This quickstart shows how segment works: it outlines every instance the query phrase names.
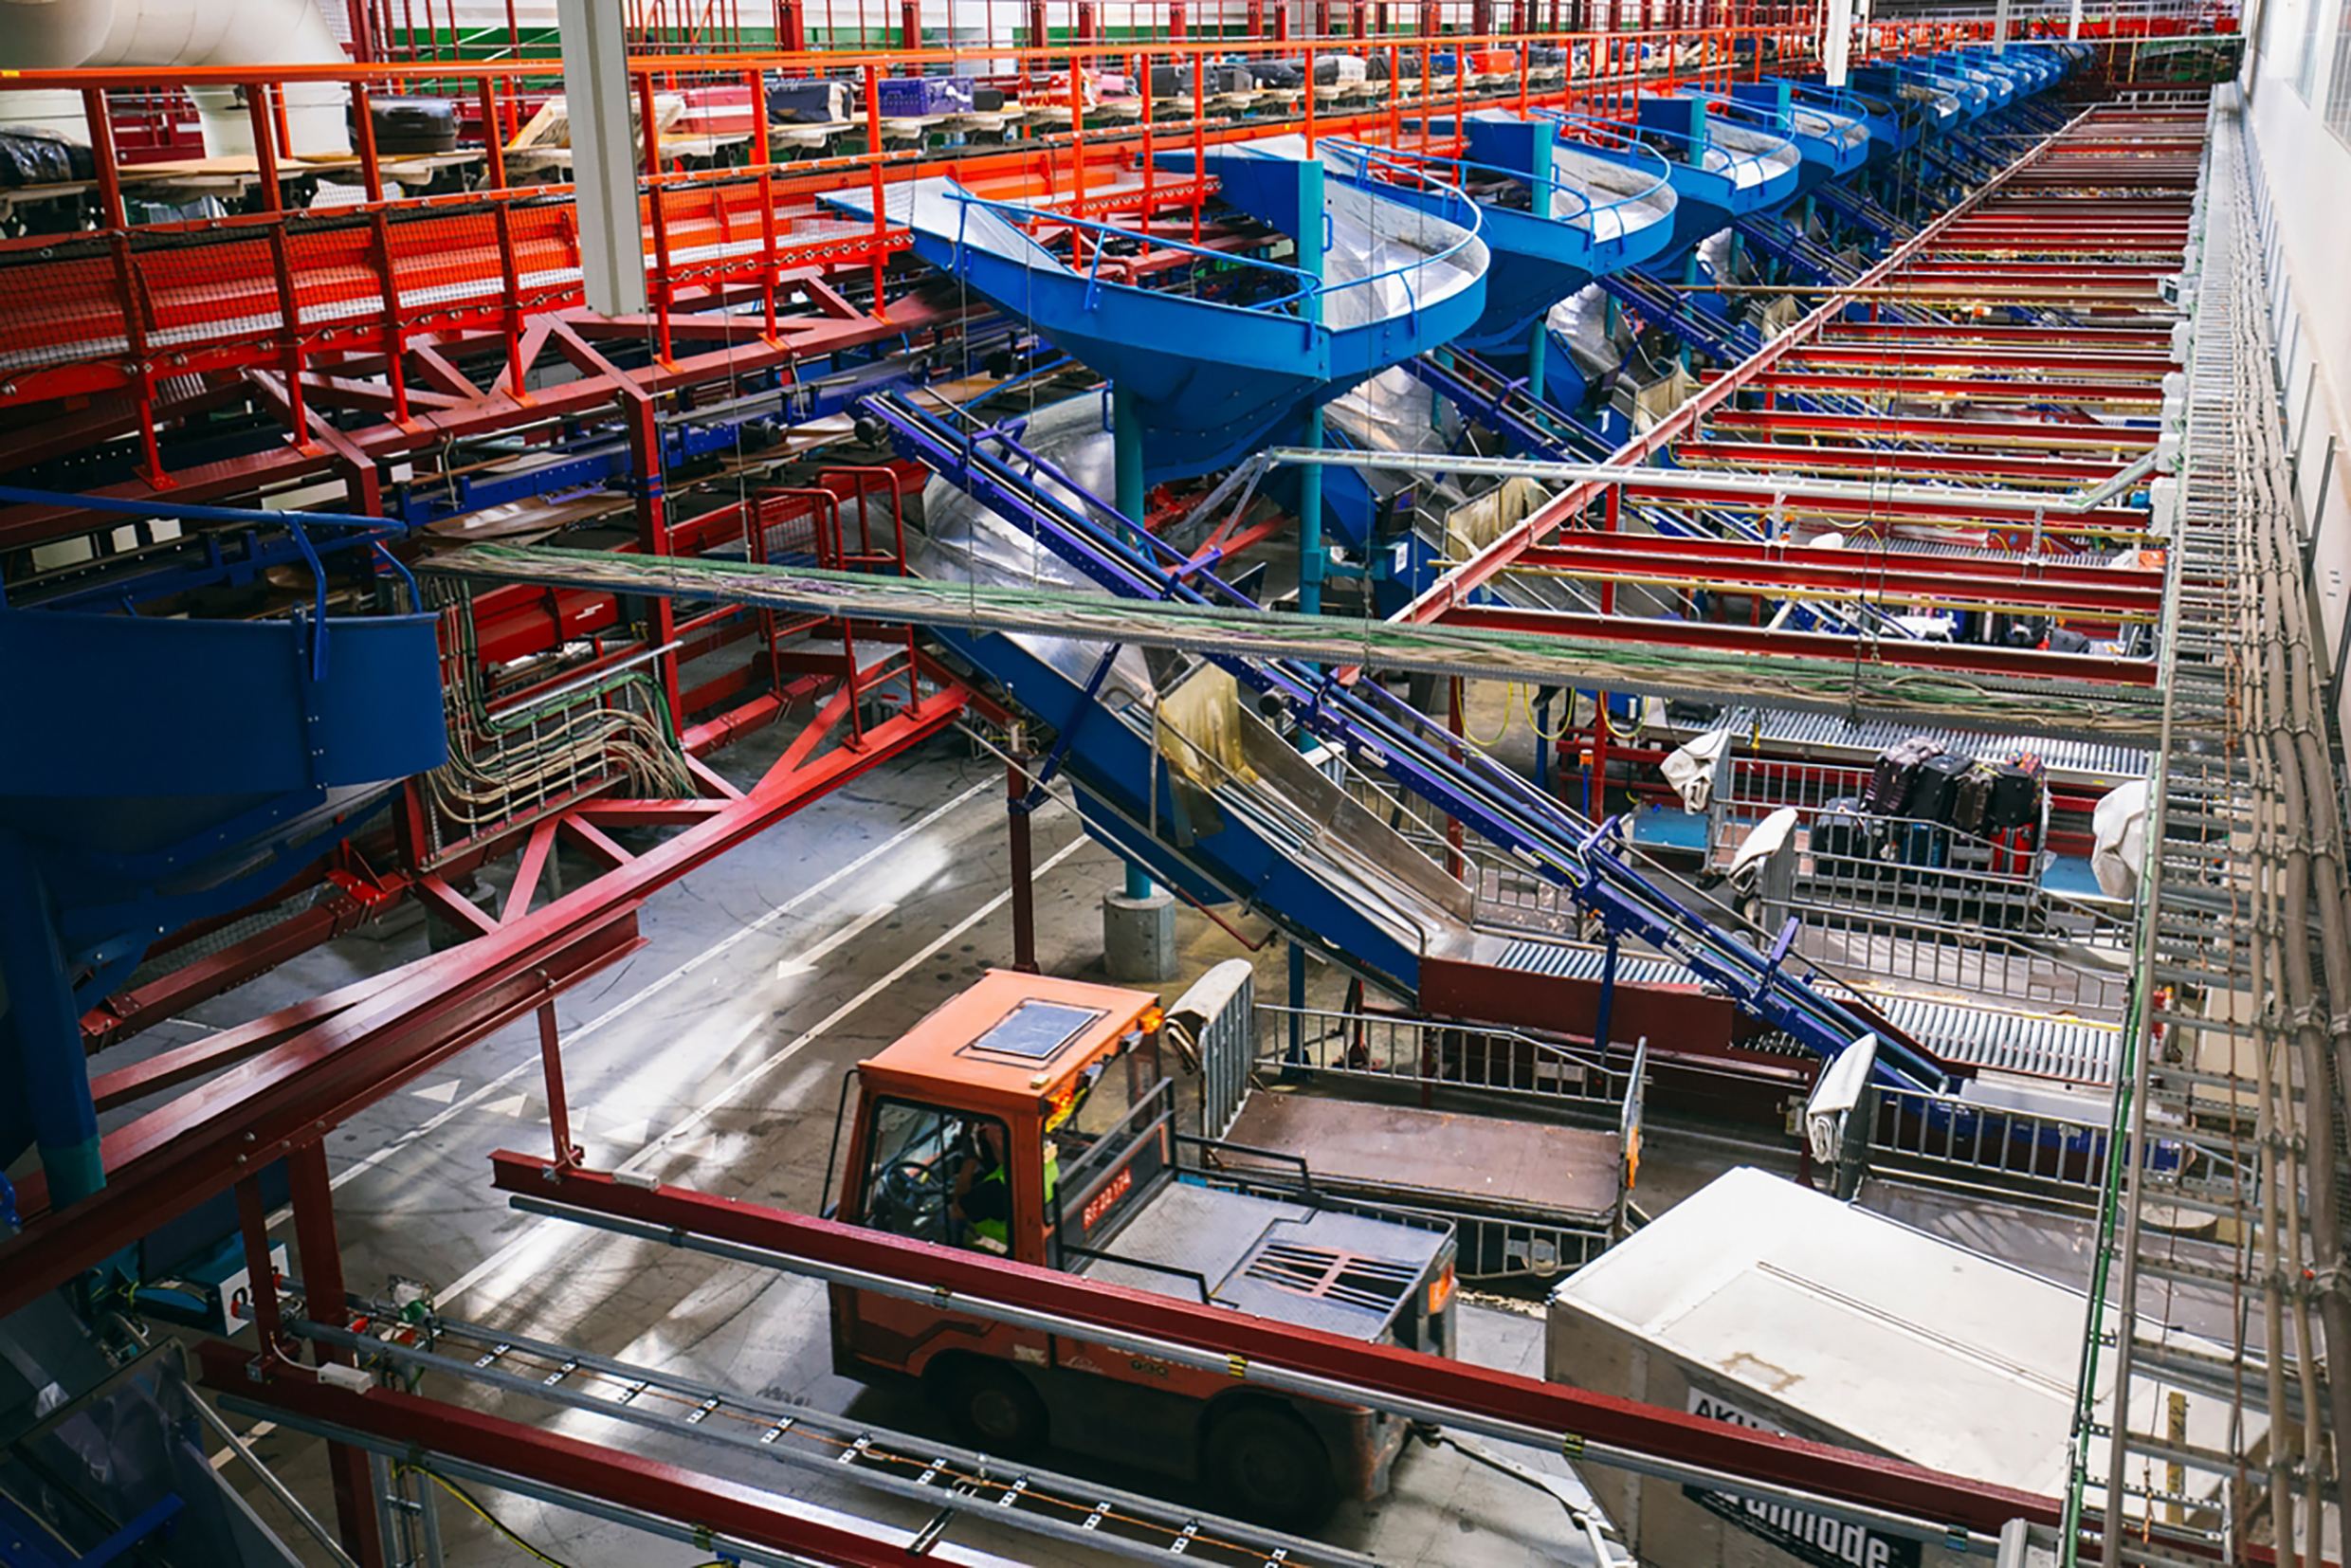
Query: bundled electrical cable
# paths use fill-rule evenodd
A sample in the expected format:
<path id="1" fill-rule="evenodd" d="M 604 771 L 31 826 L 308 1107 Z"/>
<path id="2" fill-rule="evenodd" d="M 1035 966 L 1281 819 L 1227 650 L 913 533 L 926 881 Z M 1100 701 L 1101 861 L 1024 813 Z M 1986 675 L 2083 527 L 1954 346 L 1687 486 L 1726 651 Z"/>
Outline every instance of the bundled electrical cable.
<path id="1" fill-rule="evenodd" d="M 430 556 L 418 570 L 477 579 L 681 596 L 839 618 L 1033 634 L 1189 652 L 1467 677 L 1535 680 L 1553 684 L 1714 698 L 1768 695 L 1774 702 L 1847 713 L 1931 718 L 1942 722 L 2111 737 L 2150 733 L 2157 718 L 2157 693 L 2144 689 L 2057 684 L 2046 679 L 1969 678 L 1880 664 L 1860 641 L 1838 645 L 1833 656 L 1767 655 L 1489 629 L 1295 615 L 1176 603 L 1140 603 L 1065 589 L 941 582 L 734 562 L 477 543 Z"/>

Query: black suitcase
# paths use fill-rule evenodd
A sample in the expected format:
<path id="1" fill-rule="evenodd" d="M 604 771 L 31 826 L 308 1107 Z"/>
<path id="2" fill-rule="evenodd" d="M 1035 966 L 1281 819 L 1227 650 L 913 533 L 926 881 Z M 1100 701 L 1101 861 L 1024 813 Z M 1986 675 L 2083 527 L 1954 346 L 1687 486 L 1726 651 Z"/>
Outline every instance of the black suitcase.
<path id="1" fill-rule="evenodd" d="M 1994 764 L 1978 761 L 1971 764 L 1958 781 L 1949 823 L 1955 830 L 1972 836 L 1979 836 L 1985 831 L 1985 814 L 1991 789 L 1997 773 Z"/>
<path id="2" fill-rule="evenodd" d="M 1960 779 L 1973 765 L 1973 760 L 1958 754 L 1941 753 L 1920 763 L 1904 814 L 1920 822 L 1951 825 Z"/>
<path id="3" fill-rule="evenodd" d="M 990 113 L 1001 111 L 1006 104 L 1006 94 L 1001 87 L 975 85 L 973 89 L 973 109 L 977 112 Z"/>
<path id="4" fill-rule="evenodd" d="M 1714 725 L 1723 712 L 1722 705 L 1675 699 L 1667 701 L 1666 716 L 1668 725 L 1684 728 L 1705 728 Z"/>
<path id="5" fill-rule="evenodd" d="M 16 129 L 0 132 L 0 188 L 15 189 L 96 179 L 95 155 L 90 148 L 46 129 Z"/>
<path id="6" fill-rule="evenodd" d="M 1258 87 L 1267 89 L 1298 89 L 1304 85 L 1303 65 L 1299 62 L 1278 61 L 1251 61 L 1245 66 Z"/>
<path id="7" fill-rule="evenodd" d="M 1813 824 L 1811 842 L 1815 878 L 1860 880 L 1875 880 L 1882 872 L 1886 850 L 1883 825 L 1866 813 L 1861 797 L 1839 797 L 1825 802 Z"/>
<path id="8" fill-rule="evenodd" d="M 2044 646 L 2048 651 L 2067 653 L 2087 653 L 2092 646 L 2092 640 L 2085 634 L 2066 627 L 2050 626 Z"/>
<path id="9" fill-rule="evenodd" d="M 1879 757 L 1864 797 L 1867 810 L 1884 815 L 1902 815 L 1905 813 L 1920 764 L 1941 753 L 1940 743 L 1923 737 L 1914 737 L 1886 749 Z"/>
<path id="10" fill-rule="evenodd" d="M 379 153 L 414 155 L 446 152 L 454 149 L 459 136 L 458 107 L 455 100 L 430 97 L 392 97 L 369 100 L 374 142 Z M 347 121 L 355 112 L 347 109 Z"/>
<path id="11" fill-rule="evenodd" d="M 2001 831 L 2038 823 L 2044 785 L 2042 764 L 2035 755 L 2020 753 L 2009 762 L 1996 765 L 1983 818 L 1984 832 Z"/>

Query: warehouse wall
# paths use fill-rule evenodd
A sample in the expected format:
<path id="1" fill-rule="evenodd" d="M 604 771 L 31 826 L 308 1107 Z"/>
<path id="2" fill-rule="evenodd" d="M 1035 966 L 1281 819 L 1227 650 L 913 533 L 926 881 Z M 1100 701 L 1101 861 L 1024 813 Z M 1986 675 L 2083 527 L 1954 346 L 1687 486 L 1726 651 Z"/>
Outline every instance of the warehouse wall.
<path id="1" fill-rule="evenodd" d="M 2289 450 L 2298 452 L 2296 485 L 2307 523 L 2315 517 L 2319 532 L 2312 558 L 2312 582 L 2337 668 L 2351 613 L 2351 281 L 2344 270 L 2351 258 L 2351 0 L 2268 0 L 2245 72 L 2253 144 L 2266 191 L 2265 222 L 2273 286 L 2272 321 L 2277 338 Z M 2339 735 L 2350 731 L 2345 706 L 2337 713 Z"/>

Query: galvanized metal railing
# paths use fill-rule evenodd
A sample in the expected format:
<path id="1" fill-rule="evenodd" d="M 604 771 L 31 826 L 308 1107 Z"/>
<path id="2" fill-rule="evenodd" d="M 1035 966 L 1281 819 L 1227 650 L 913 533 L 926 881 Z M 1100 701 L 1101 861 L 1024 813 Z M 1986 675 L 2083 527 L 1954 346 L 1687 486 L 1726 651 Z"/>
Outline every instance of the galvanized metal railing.
<path id="1" fill-rule="evenodd" d="M 1577 1048 L 1507 1029 L 1476 1027 L 1377 1012 L 1349 1012 L 1258 1004 L 1255 1066 L 1267 1076 L 1295 1072 L 1418 1087 L 1453 1089 L 1611 1113 L 1624 1103 L 1637 1069 L 1635 1051 Z"/>

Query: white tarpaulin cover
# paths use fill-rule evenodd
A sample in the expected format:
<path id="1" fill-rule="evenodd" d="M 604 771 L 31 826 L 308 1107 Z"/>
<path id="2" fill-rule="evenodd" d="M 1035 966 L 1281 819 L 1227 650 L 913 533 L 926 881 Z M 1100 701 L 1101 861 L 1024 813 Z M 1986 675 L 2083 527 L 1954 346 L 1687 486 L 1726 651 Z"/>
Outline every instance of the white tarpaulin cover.
<path id="1" fill-rule="evenodd" d="M 1700 736 L 1668 755 L 1660 765 L 1662 773 L 1690 812 L 1704 812 L 1710 803 L 1717 765 L 1725 753 L 1732 735 L 1728 729 L 1718 729 Z"/>
<path id="2" fill-rule="evenodd" d="M 2094 809 L 2091 868 L 2102 890 L 2112 899 L 2133 898 L 2145 859 L 2145 830 L 2149 800 L 2149 782 L 2142 779 L 2129 782 L 2105 794 Z"/>

